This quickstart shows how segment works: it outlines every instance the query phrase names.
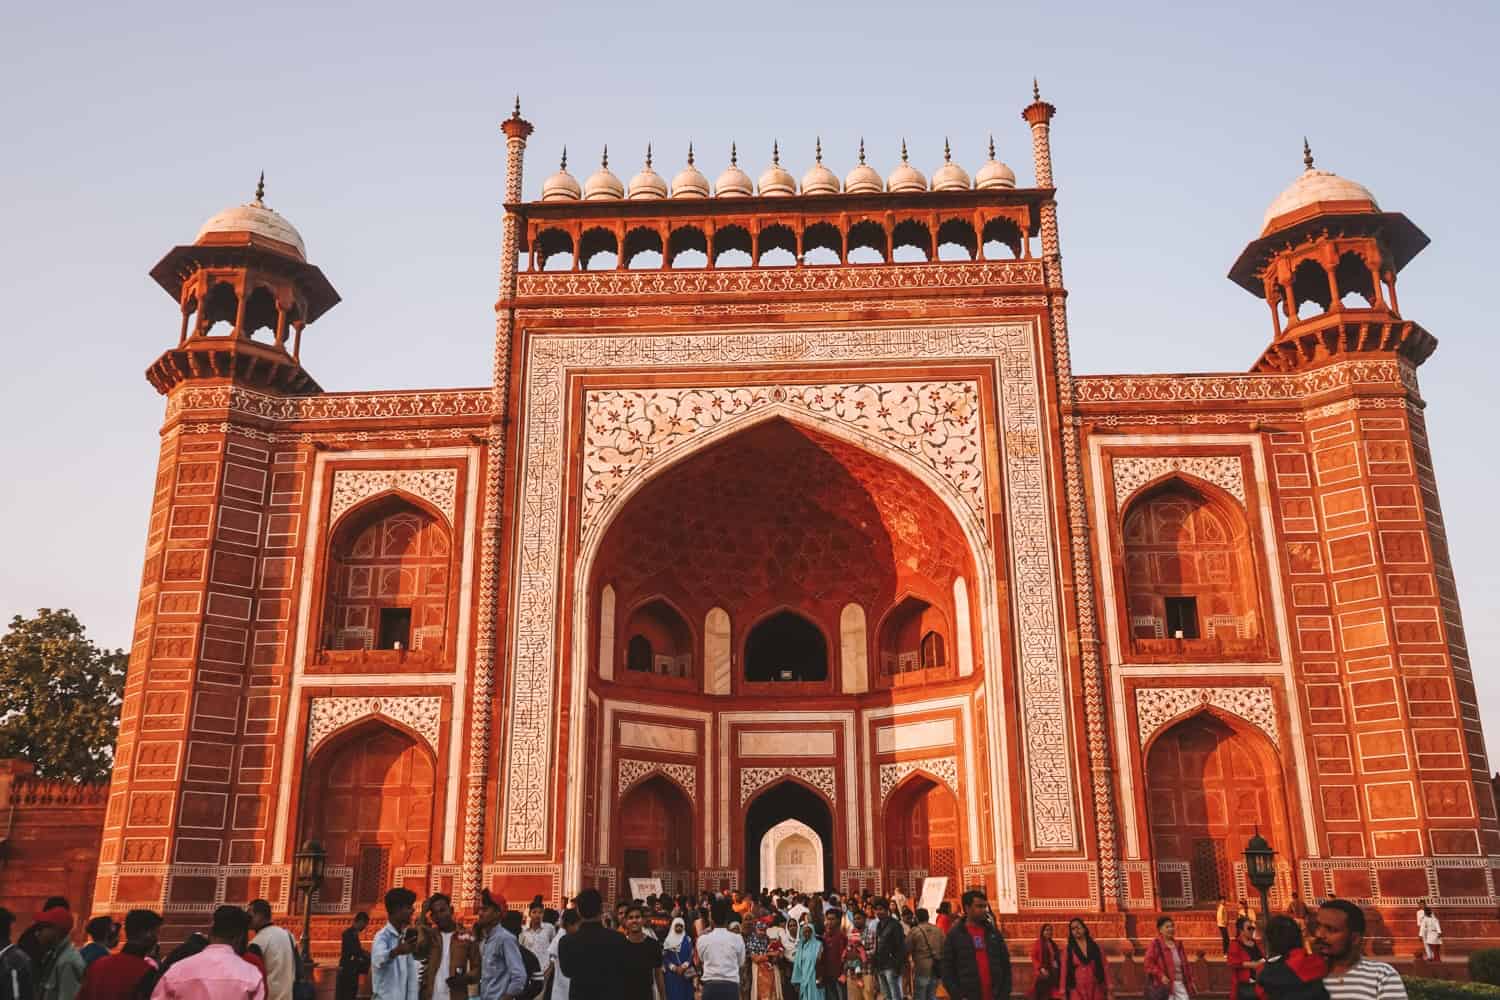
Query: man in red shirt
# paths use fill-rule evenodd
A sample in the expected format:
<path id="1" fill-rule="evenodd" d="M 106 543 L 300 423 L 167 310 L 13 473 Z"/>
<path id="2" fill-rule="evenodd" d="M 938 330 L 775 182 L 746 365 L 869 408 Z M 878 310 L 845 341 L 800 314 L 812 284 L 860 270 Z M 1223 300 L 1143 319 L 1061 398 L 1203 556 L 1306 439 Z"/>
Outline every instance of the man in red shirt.
<path id="1" fill-rule="evenodd" d="M 140 985 L 147 976 L 155 976 L 156 964 L 148 958 L 156 949 L 159 929 L 163 922 L 161 915 L 146 909 L 135 909 L 127 914 L 124 925 L 126 942 L 120 951 L 97 959 L 89 965 L 75 1000 L 132 1000 L 137 996 Z"/>
<path id="2" fill-rule="evenodd" d="M 832 995 L 836 994 L 839 981 L 843 974 L 844 961 L 848 938 L 841 929 L 842 912 L 829 908 L 824 915 L 824 929 L 822 949 L 816 963 L 815 973 L 818 985 Z"/>
<path id="3" fill-rule="evenodd" d="M 1010 997 L 1012 981 L 1009 952 L 1005 940 L 991 920 L 987 897 L 982 890 L 972 889 L 962 895 L 964 920 L 955 924 L 944 941 L 940 965 L 945 989 L 950 1000 L 1006 1000 Z"/>

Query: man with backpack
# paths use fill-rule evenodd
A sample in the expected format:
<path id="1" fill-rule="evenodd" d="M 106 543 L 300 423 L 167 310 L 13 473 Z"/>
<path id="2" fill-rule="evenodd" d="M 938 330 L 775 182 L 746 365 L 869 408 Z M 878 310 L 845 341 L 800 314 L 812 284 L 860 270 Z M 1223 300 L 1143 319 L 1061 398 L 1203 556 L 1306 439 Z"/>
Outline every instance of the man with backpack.
<path id="1" fill-rule="evenodd" d="M 906 949 L 912 963 L 914 972 L 913 983 L 914 987 L 913 1000 L 935 1000 L 937 983 L 940 977 L 939 960 L 943 945 L 943 936 L 941 931 L 929 921 L 929 912 L 924 908 L 918 908 L 915 913 L 916 923 L 906 938 Z"/>
<path id="2" fill-rule="evenodd" d="M 0 906 L 0 1000 L 35 1000 L 35 986 L 31 959 L 19 945 L 11 941 L 11 933 L 15 920 L 15 914 Z"/>

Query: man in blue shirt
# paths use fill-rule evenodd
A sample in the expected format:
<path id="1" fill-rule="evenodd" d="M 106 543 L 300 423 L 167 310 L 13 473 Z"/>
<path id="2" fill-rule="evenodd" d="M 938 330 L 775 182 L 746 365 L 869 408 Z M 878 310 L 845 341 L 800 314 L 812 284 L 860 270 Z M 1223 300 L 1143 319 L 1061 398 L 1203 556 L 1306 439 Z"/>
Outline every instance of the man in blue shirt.
<path id="1" fill-rule="evenodd" d="M 527 987 L 529 979 L 516 933 L 506 927 L 502 917 L 502 923 L 492 927 L 485 938 L 482 947 L 480 1000 L 516 1000 Z M 514 914 L 514 922 L 520 920 L 519 914 Z M 508 912 L 506 918 L 513 917 Z"/>
<path id="2" fill-rule="evenodd" d="M 418 1000 L 420 976 L 413 954 L 417 936 L 416 928 L 410 926 L 416 897 L 412 891 L 404 888 L 393 888 L 385 894 L 384 901 L 389 923 L 374 937 L 371 950 L 371 979 L 373 1000 Z"/>

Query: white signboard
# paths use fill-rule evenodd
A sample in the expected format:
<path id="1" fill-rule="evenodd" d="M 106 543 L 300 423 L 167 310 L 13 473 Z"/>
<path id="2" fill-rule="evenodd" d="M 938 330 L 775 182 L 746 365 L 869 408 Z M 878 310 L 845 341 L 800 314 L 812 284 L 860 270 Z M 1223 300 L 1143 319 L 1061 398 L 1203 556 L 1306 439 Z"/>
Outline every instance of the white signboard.
<path id="1" fill-rule="evenodd" d="M 917 906 L 927 910 L 930 918 L 935 918 L 939 906 L 943 901 L 948 881 L 948 877 L 928 877 L 923 880 L 921 891 Z"/>
<path id="2" fill-rule="evenodd" d="M 643 901 L 653 895 L 659 896 L 663 894 L 662 881 L 658 878 L 629 878 L 629 883 L 632 899 Z"/>

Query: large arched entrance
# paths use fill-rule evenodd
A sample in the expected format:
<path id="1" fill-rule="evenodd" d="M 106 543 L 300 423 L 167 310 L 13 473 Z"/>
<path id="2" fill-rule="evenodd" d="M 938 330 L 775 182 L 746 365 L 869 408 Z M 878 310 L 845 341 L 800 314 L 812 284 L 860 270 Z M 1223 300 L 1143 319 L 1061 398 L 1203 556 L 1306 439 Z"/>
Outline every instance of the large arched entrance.
<path id="1" fill-rule="evenodd" d="M 1163 897 L 1183 899 L 1191 905 L 1206 905 L 1220 895 L 1233 899 L 1238 893 L 1233 869 L 1250 837 L 1259 831 L 1289 860 L 1290 841 L 1283 774 L 1274 749 L 1260 732 L 1236 725 L 1205 711 L 1171 725 L 1151 743 L 1146 762 L 1146 782 L 1152 850 L 1159 867 L 1188 872 L 1191 880 L 1191 901 L 1164 886 Z"/>
<path id="2" fill-rule="evenodd" d="M 834 826 L 831 811 L 822 797 L 798 782 L 787 780 L 774 785 L 754 798 L 745 816 L 744 857 L 747 889 L 756 890 L 763 886 L 762 850 L 767 835 L 786 820 L 796 820 L 817 838 L 815 845 L 808 836 L 810 847 L 821 848 L 822 871 L 816 873 L 816 884 L 809 887 L 812 891 L 834 888 Z M 798 870 L 799 877 L 808 877 L 807 873 Z M 772 846 L 780 847 L 784 840 Z"/>
<path id="3" fill-rule="evenodd" d="M 824 847 L 822 838 L 807 825 L 796 819 L 788 819 L 774 825 L 762 838 L 760 843 L 761 877 L 768 886 L 806 893 L 816 892 L 824 887 L 823 865 Z"/>
<path id="4" fill-rule="evenodd" d="M 399 867 L 430 865 L 434 824 L 434 759 L 428 748 L 412 736 L 376 719 L 355 727 L 315 756 L 305 771 L 303 839 L 319 839 L 327 850 L 329 865 L 351 867 L 353 883 L 352 901 L 357 907 L 379 901 Z"/>
<path id="5" fill-rule="evenodd" d="M 920 889 L 921 878 L 947 876 L 950 886 L 957 886 L 959 879 L 959 811 L 956 797 L 945 785 L 919 772 L 907 778 L 886 800 L 884 829 L 886 866 L 890 884 L 911 892 L 913 887 Z"/>
<path id="6" fill-rule="evenodd" d="M 632 878 L 663 877 L 664 885 L 689 882 L 693 863 L 693 821 L 692 804 L 677 786 L 658 773 L 634 786 L 621 801 L 619 813 L 620 869 L 622 881 Z"/>

